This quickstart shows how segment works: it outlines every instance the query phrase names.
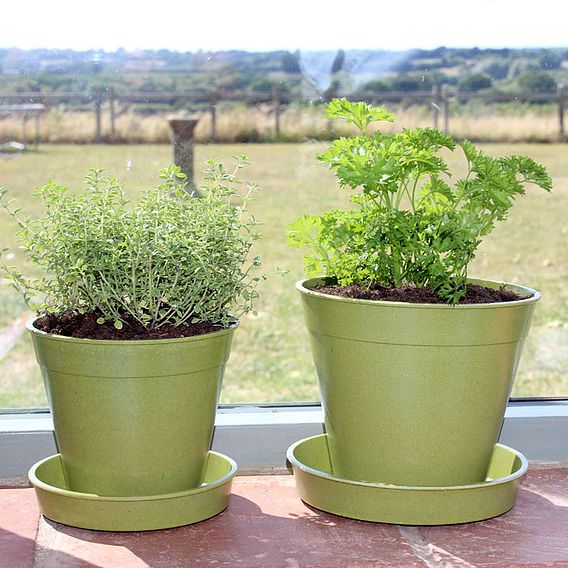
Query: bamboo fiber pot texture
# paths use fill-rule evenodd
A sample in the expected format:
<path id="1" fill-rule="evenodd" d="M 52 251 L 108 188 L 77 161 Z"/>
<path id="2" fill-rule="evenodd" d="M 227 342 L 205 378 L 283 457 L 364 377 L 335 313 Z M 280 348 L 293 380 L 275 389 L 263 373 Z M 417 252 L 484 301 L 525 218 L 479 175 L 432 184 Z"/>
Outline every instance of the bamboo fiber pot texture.
<path id="1" fill-rule="evenodd" d="M 54 423 L 56 441 L 61 455 L 66 485 L 70 490 L 104 496 L 143 496 L 167 494 L 200 487 L 211 443 L 216 410 L 225 364 L 229 357 L 232 338 L 235 327 L 204 335 L 181 339 L 116 341 L 79 339 L 54 335 L 39 331 L 30 322 L 27 326 L 31 334 L 37 359 L 41 368 Z"/>
<path id="2" fill-rule="evenodd" d="M 507 284 L 507 288 L 523 296 L 522 300 L 504 303 L 450 306 L 347 299 L 315 292 L 312 288 L 327 281 L 315 278 L 298 282 L 320 387 L 333 476 L 349 480 L 411 486 L 450 486 L 484 482 L 499 433 L 525 338 L 539 293 L 529 288 Z M 471 280 L 489 287 L 500 287 L 502 283 Z"/>

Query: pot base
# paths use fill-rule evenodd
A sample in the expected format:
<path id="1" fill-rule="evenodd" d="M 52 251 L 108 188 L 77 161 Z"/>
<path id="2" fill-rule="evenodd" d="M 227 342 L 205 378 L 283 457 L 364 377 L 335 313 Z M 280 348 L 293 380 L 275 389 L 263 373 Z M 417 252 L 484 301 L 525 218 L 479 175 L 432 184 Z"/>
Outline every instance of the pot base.
<path id="1" fill-rule="evenodd" d="M 466 523 L 488 519 L 503 514 L 513 507 L 521 481 L 527 470 L 528 464 L 526 459 L 520 452 L 496 443 L 486 481 L 472 485 L 437 487 L 426 486 L 416 487 L 352 481 L 335 477 L 332 470 L 326 433 L 296 442 L 288 450 L 287 455 L 292 467 L 299 496 L 306 503 L 320 510 L 348 518 L 376 522 L 407 525 L 442 525 Z"/>
<path id="2" fill-rule="evenodd" d="M 110 531 L 139 531 L 171 528 L 194 523 L 213 517 L 224 510 L 228 505 L 232 481 L 237 471 L 237 465 L 231 458 L 210 450 L 203 482 L 200 487 L 185 491 L 161 495 L 125 497 L 100 496 L 68 490 L 64 477 L 60 454 L 55 454 L 37 463 L 30 469 L 29 478 L 35 489 L 41 512 L 45 517 L 59 523 L 86 529 Z"/>

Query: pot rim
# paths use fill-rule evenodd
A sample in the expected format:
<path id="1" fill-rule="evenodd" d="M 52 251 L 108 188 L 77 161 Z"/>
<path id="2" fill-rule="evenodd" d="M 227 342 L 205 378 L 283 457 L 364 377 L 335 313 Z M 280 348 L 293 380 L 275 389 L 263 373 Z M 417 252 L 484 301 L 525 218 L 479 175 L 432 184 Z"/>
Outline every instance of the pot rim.
<path id="1" fill-rule="evenodd" d="M 514 308 L 531 303 L 537 302 L 541 296 L 540 292 L 535 289 L 519 284 L 502 281 L 478 278 L 468 278 L 467 282 L 483 285 L 490 284 L 512 288 L 514 292 L 527 294 L 528 296 L 516 301 L 452 305 L 448 304 L 412 303 L 406 302 L 349 298 L 322 293 L 307 287 L 307 283 L 329 279 L 330 277 L 320 276 L 316 277 L 308 278 L 297 281 L 295 286 L 298 291 L 303 294 L 316 297 L 325 300 L 364 305 L 383 306 L 406 309 L 412 308 L 421 309 L 445 310 L 500 309 Z"/>
<path id="2" fill-rule="evenodd" d="M 121 344 L 130 345 L 157 345 L 194 342 L 206 340 L 210 338 L 229 334 L 235 331 L 240 324 L 240 320 L 238 320 L 226 328 L 216 331 L 188 337 L 176 338 L 152 339 L 100 339 L 78 338 L 50 333 L 37 329 L 33 324 L 40 318 L 36 317 L 27 321 L 25 325 L 26 329 L 33 334 L 55 341 L 69 342 L 96 345 L 117 345 Z"/>

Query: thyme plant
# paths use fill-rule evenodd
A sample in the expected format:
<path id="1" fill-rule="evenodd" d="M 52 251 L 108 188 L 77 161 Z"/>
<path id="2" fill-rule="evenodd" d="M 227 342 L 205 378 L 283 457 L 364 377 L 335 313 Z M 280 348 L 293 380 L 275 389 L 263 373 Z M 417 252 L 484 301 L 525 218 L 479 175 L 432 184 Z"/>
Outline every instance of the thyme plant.
<path id="1" fill-rule="evenodd" d="M 359 284 L 367 289 L 377 285 L 399 287 L 406 285 L 429 288 L 447 303 L 457 304 L 465 294 L 468 266 L 484 236 L 491 232 L 497 221 L 504 220 L 516 197 L 523 194 L 527 184 L 534 184 L 547 191 L 551 190 L 552 182 L 545 168 L 526 156 L 491 157 L 468 141 L 457 143 L 450 136 L 432 128 L 407 129 L 392 135 L 370 131 L 369 126 L 376 121 L 394 121 L 393 116 L 383 108 L 344 99 L 333 99 L 326 108 L 328 118 L 342 119 L 356 126 L 360 134 L 335 140 L 319 160 L 334 171 L 341 187 L 357 190 L 351 197 L 353 207 L 348 210 L 335 209 L 318 216 L 307 215 L 299 218 L 288 229 L 289 242 L 293 247 L 311 249 L 304 259 L 308 274 L 333 276 L 340 285 Z M 442 150 L 454 151 L 460 147 L 468 169 L 464 178 L 453 180 L 447 164 L 440 154 Z"/>
<path id="2" fill-rule="evenodd" d="M 250 309 L 257 295 L 256 285 L 262 277 L 254 274 L 254 269 L 260 265 L 260 257 L 250 257 L 251 246 L 260 237 L 256 230 L 257 222 L 247 209 L 247 204 L 257 190 L 256 184 L 247 184 L 243 196 L 237 189 L 242 183 L 237 176 L 247 159 L 236 160 L 234 171 L 227 171 L 223 165 L 215 161 L 208 162 L 202 198 L 194 198 L 186 190 L 185 176 L 178 167 L 172 166 L 159 172 L 160 184 L 145 191 L 138 204 L 131 208 L 117 179 L 104 176 L 100 170 L 91 170 L 85 179 L 86 187 L 81 193 L 70 193 L 67 187 L 51 182 L 36 191 L 45 206 L 45 215 L 32 220 L 23 218 L 7 199 L 5 189 L 0 190 L 0 205 L 19 223 L 19 236 L 25 256 L 45 275 L 37 279 L 26 278 L 16 268 L 3 265 L 15 288 L 19 290 L 28 304 L 40 313 L 100 313 L 98 322 L 112 321 L 119 330 L 129 318 L 152 330 L 169 323 L 177 326 L 205 321 L 225 326 Z M 36 295 L 44 299 L 39 305 L 35 301 Z"/>

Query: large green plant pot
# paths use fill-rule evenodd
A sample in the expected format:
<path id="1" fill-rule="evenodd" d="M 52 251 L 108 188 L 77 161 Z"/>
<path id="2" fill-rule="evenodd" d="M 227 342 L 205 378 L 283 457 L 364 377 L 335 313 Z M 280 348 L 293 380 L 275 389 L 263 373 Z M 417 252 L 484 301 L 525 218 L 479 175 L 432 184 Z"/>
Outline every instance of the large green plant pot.
<path id="1" fill-rule="evenodd" d="M 485 481 L 491 458 L 498 437 L 522 348 L 539 293 L 529 288 L 507 284 L 507 288 L 523 296 L 522 300 L 504 303 L 451 306 L 347 299 L 323 294 L 313 290 L 323 279 L 309 279 L 298 283 L 319 381 L 333 475 L 342 479 L 408 486 L 458 486 Z M 491 287 L 499 287 L 499 282 L 473 281 Z"/>
<path id="2" fill-rule="evenodd" d="M 60 454 L 67 488 L 74 491 L 105 496 L 145 496 L 169 494 L 199 487 L 204 473 L 211 442 L 217 405 L 224 368 L 229 356 L 234 327 L 216 332 L 184 339 L 114 341 L 79 339 L 54 335 L 39 331 L 30 322 L 29 326 L 37 359 L 41 368 L 53 417 L 56 440 Z"/>

